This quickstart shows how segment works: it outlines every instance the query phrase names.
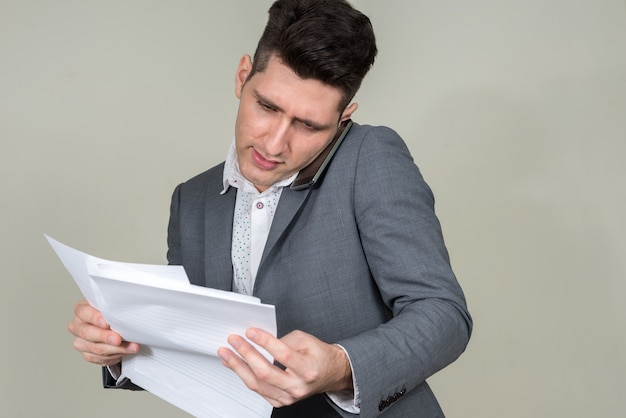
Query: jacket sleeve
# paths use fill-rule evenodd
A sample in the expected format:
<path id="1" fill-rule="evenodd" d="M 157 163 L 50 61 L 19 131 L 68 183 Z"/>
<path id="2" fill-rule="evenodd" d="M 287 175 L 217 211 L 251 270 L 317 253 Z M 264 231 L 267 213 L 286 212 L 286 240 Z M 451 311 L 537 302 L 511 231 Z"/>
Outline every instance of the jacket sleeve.
<path id="1" fill-rule="evenodd" d="M 348 352 L 352 362 L 354 375 L 360 391 L 361 417 L 376 417 L 389 406 L 420 385 L 430 376 L 455 360 L 464 350 L 469 340 L 472 324 L 463 293 L 452 270 L 439 223 L 434 211 L 434 200 L 431 190 L 424 181 L 405 144 L 397 134 L 388 128 L 372 128 L 362 143 L 356 167 L 354 190 L 355 214 L 363 248 L 370 270 L 385 303 L 392 313 L 390 320 L 374 329 L 338 342 Z"/>
<path id="2" fill-rule="evenodd" d="M 102 375 L 103 387 L 107 389 L 124 389 L 136 391 L 139 390 L 143 390 L 142 388 L 134 384 L 130 379 L 126 379 L 118 385 L 116 379 L 112 376 L 107 367 L 102 367 Z"/>
<path id="3" fill-rule="evenodd" d="M 180 205 L 180 199 L 181 185 L 178 185 L 175 189 L 172 196 L 170 208 L 170 215 L 168 227 L 167 240 L 168 247 L 167 256 L 168 264 L 173 265 L 182 265 L 180 229 L 179 211 Z"/>

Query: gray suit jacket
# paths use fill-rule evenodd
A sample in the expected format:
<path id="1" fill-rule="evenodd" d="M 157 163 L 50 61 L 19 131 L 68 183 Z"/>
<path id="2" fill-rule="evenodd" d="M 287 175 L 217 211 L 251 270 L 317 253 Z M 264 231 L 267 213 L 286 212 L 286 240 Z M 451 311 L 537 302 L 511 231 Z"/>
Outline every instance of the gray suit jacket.
<path id="1" fill-rule="evenodd" d="M 320 184 L 302 191 L 283 190 L 256 278 L 254 293 L 265 303 L 276 305 L 279 337 L 297 328 L 325 341 L 342 345 L 349 354 L 360 393 L 362 417 L 435 417 L 443 414 L 425 379 L 456 359 L 464 350 L 470 336 L 472 323 L 462 292 L 452 271 L 434 208 L 433 197 L 401 138 L 389 128 L 354 125 L 338 150 Z M 231 188 L 221 196 L 223 163 L 178 186 L 173 195 L 168 233 L 168 259 L 171 264 L 183 264 L 192 284 L 231 290 L 233 271 L 231 261 L 231 238 L 236 189 Z M 274 416 L 297 417 L 352 416 L 339 410 L 323 395 L 318 395 L 291 407 L 274 410 Z"/>

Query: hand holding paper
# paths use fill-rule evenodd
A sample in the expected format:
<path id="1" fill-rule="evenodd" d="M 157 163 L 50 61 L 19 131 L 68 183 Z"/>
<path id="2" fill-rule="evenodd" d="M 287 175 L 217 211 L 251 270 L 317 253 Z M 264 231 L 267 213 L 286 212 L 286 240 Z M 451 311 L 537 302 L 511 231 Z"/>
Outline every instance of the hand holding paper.
<path id="1" fill-rule="evenodd" d="M 317 393 L 352 390 L 352 376 L 350 363 L 343 349 L 336 345 L 328 344 L 309 334 L 299 331 L 293 331 L 280 339 L 259 329 L 252 328 L 247 331 L 246 335 L 249 339 L 267 350 L 285 369 L 277 367 L 257 352 L 255 348 L 243 338 L 233 335 L 227 340 L 240 356 L 234 355 L 229 349 L 221 348 L 218 352 L 225 365 L 232 369 L 250 387 L 260 394 L 275 407 L 287 406 Z"/>
<path id="2" fill-rule="evenodd" d="M 139 345 L 135 343 L 123 341 L 122 337 L 116 332 L 111 330 L 109 325 L 99 311 L 93 307 L 85 300 L 76 304 L 75 309 L 75 315 L 68 328 L 71 334 L 75 336 L 74 344 L 74 348 L 81 353 L 84 359 L 89 362 L 104 366 L 111 366 L 119 363 L 124 355 L 137 353 L 139 349 Z"/>
<path id="3" fill-rule="evenodd" d="M 227 344 L 228 337 L 233 334 L 243 335 L 250 326 L 262 329 L 272 335 L 276 336 L 276 323 L 274 307 L 260 303 L 258 298 L 196 286 L 189 284 L 182 266 L 161 266 L 120 263 L 93 257 L 46 237 L 92 307 L 100 312 L 113 331 L 124 339 L 140 345 L 138 354 L 124 356 L 122 374 L 136 384 L 193 415 L 201 417 L 270 417 L 272 406 L 256 393 L 249 390 L 236 374 L 224 367 L 217 353 L 218 348 Z M 110 364 L 120 353 L 100 352 L 96 350 L 111 346 L 100 342 L 112 336 L 94 311 L 81 303 L 77 307 L 80 320 L 69 325 L 85 340 L 79 343 L 90 347 L 94 356 L 90 358 L 100 364 Z M 270 362 L 272 358 L 264 349 L 257 347 L 262 356 Z"/>

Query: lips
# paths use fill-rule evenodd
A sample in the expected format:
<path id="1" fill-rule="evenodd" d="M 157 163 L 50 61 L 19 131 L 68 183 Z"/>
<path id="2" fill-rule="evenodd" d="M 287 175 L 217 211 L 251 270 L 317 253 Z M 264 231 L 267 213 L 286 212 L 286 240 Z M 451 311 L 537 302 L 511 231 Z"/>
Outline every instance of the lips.
<path id="1" fill-rule="evenodd" d="M 264 170 L 270 170 L 276 167 L 279 163 L 279 162 L 268 160 L 259 154 L 256 150 L 252 149 L 252 159 L 255 165 L 260 168 Z"/>

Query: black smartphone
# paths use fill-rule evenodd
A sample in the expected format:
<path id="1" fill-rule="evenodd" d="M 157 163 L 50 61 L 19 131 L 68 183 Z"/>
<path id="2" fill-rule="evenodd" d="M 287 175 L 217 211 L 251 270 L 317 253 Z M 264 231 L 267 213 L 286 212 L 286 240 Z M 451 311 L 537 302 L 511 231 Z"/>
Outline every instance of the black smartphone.
<path id="1" fill-rule="evenodd" d="M 296 178 L 290 187 L 293 190 L 301 190 L 313 186 L 319 179 L 341 143 L 350 129 L 353 123 L 351 120 L 346 120 L 342 125 L 335 136 L 329 144 L 311 164 L 301 170 Z"/>

